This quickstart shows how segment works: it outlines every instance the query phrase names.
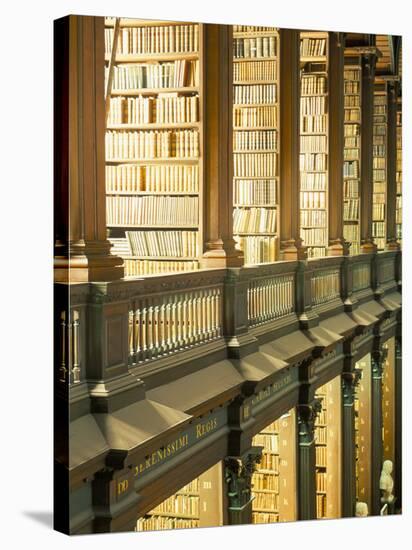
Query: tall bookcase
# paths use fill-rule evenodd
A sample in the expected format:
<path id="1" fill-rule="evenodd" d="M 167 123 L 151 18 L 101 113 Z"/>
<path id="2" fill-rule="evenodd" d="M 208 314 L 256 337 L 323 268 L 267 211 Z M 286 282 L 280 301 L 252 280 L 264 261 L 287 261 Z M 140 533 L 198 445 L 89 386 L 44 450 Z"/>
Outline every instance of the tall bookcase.
<path id="1" fill-rule="evenodd" d="M 356 363 L 355 367 L 361 369 L 361 377 L 355 393 L 355 410 L 357 414 L 355 418 L 356 454 L 356 500 L 367 503 L 370 511 L 371 507 L 371 473 L 370 468 L 372 456 L 371 455 L 371 356 L 368 354 Z"/>
<path id="2" fill-rule="evenodd" d="M 402 240 L 402 115 L 401 102 L 398 102 L 396 136 L 396 178 L 396 238 L 400 243 Z"/>
<path id="3" fill-rule="evenodd" d="M 316 513 L 317 519 L 332 518 L 341 518 L 341 465 L 340 461 L 341 453 L 341 415 L 340 376 L 336 378 L 319 388 L 315 396 L 321 399 L 322 409 L 316 420 L 315 427 L 316 480 Z"/>
<path id="4" fill-rule="evenodd" d="M 252 478 L 252 522 L 256 524 L 290 521 L 296 520 L 296 424 L 295 408 L 290 411 L 269 425 L 253 438 L 253 445 L 263 446 L 262 459 Z"/>
<path id="5" fill-rule="evenodd" d="M 223 481 L 223 472 L 222 463 L 220 461 L 169 497 L 137 521 L 136 531 L 144 531 L 206 527 L 223 525 L 223 497 L 222 493 Z"/>
<path id="6" fill-rule="evenodd" d="M 277 30 L 271 27 L 241 26 L 236 25 L 233 28 L 233 160 L 234 164 L 233 201 L 234 206 L 233 219 L 233 231 L 237 247 L 243 251 L 246 264 L 254 264 L 272 262 L 278 259 L 279 239 L 279 191 L 278 168 L 279 133 L 278 121 L 279 95 L 278 81 L 279 73 L 278 55 L 279 51 L 279 36 Z"/>
<path id="7" fill-rule="evenodd" d="M 106 214 L 109 239 L 113 245 L 112 252 L 124 258 L 126 276 L 134 276 L 197 269 L 202 240 L 202 149 L 203 145 L 202 132 L 202 24 L 106 18 L 105 38 L 106 80 Z"/>
<path id="8" fill-rule="evenodd" d="M 387 356 L 384 365 L 382 379 L 382 406 L 383 428 L 383 460 L 391 460 L 394 465 L 395 461 L 395 432 L 396 428 L 395 421 L 395 375 L 395 346 L 394 337 L 391 337 L 384 345 L 387 351 Z"/>
<path id="9" fill-rule="evenodd" d="M 361 125 L 361 74 L 362 68 L 358 57 L 356 61 L 352 58 L 345 60 L 344 77 L 344 141 L 343 192 L 344 204 L 343 221 L 344 237 L 351 245 L 349 250 L 351 255 L 360 254 L 360 199 Z"/>
<path id="10" fill-rule="evenodd" d="M 328 153 L 329 149 L 328 122 L 328 51 L 329 47 L 328 32 L 300 32 L 301 87 L 300 110 L 300 235 L 307 249 L 309 258 L 325 256 L 327 251 L 328 241 Z"/>
<path id="11" fill-rule="evenodd" d="M 387 110 L 388 100 L 386 86 L 377 85 L 375 89 L 374 96 L 373 127 L 373 201 L 372 224 L 372 233 L 375 243 L 379 250 L 384 250 L 386 243 L 386 222 L 387 182 Z"/>

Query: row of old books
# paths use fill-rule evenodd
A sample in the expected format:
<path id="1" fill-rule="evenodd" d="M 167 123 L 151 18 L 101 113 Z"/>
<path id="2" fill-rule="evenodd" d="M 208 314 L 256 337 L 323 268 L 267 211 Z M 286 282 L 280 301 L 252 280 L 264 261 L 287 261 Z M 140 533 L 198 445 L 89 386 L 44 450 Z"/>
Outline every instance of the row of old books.
<path id="1" fill-rule="evenodd" d="M 358 178 L 359 176 L 359 163 L 357 160 L 349 161 L 345 160 L 343 164 L 343 173 L 344 177 L 354 178 Z"/>
<path id="2" fill-rule="evenodd" d="M 198 222 L 198 198 L 187 196 L 180 197 L 172 196 L 160 196 L 151 195 L 147 196 L 106 196 L 107 221 L 107 225 L 120 226 L 124 225 L 151 226 L 195 226 Z"/>
<path id="3" fill-rule="evenodd" d="M 345 95 L 344 100 L 344 107 L 360 107 L 360 95 L 356 94 L 352 94 L 350 95 Z"/>
<path id="4" fill-rule="evenodd" d="M 353 137 L 360 136 L 360 125 L 354 124 L 345 124 L 344 127 L 344 134 L 345 138 L 348 137 Z"/>
<path id="5" fill-rule="evenodd" d="M 233 98 L 234 104 L 259 104 L 263 103 L 268 104 L 277 102 L 276 91 L 276 84 L 257 84 L 255 85 L 235 85 L 233 89 Z"/>
<path id="6" fill-rule="evenodd" d="M 300 209 L 326 209 L 326 196 L 325 192 L 313 191 L 301 191 L 300 196 Z"/>
<path id="7" fill-rule="evenodd" d="M 326 39 L 324 38 L 319 39 L 309 38 L 302 38 L 300 41 L 300 55 L 303 57 L 315 57 L 322 56 L 326 55 Z"/>
<path id="8" fill-rule="evenodd" d="M 300 174 L 300 187 L 301 191 L 306 191 L 310 190 L 317 191 L 322 191 L 326 190 L 326 173 L 322 172 L 311 172 L 307 173 L 305 172 Z"/>
<path id="9" fill-rule="evenodd" d="M 385 205 L 384 198 L 379 197 L 378 201 L 379 200 L 383 202 L 376 202 L 376 199 L 374 200 L 372 212 L 372 219 L 375 220 L 384 220 L 385 218 Z"/>
<path id="10" fill-rule="evenodd" d="M 270 493 L 266 493 L 254 492 L 253 509 L 259 511 L 270 511 L 270 512 L 278 510 L 279 496 L 276 492 Z"/>
<path id="11" fill-rule="evenodd" d="M 327 105 L 326 96 L 322 95 L 313 95 L 309 96 L 300 98 L 300 111 L 301 115 L 318 115 L 325 114 Z"/>
<path id="12" fill-rule="evenodd" d="M 374 137 L 377 136 L 386 136 L 386 124 L 376 123 L 373 127 L 373 133 Z M 374 139 L 374 143 L 378 143 L 378 141 Z"/>
<path id="13" fill-rule="evenodd" d="M 327 245 L 327 232 L 326 228 L 309 228 L 301 227 L 301 236 L 306 246 L 315 247 L 321 247 Z"/>
<path id="14" fill-rule="evenodd" d="M 199 62 L 196 60 L 183 60 L 185 59 L 172 62 L 158 62 L 123 65 L 116 65 L 113 67 L 112 88 L 113 92 L 119 91 L 153 89 L 161 89 L 198 86 L 199 80 Z M 108 68 L 106 68 L 106 80 L 108 77 Z"/>
<path id="15" fill-rule="evenodd" d="M 233 55 L 234 59 L 257 58 L 276 57 L 276 37 L 274 36 L 263 36 L 239 38 L 234 38 L 233 43 Z"/>
<path id="16" fill-rule="evenodd" d="M 327 171 L 327 155 L 324 153 L 304 153 L 299 155 L 299 162 L 301 171 Z"/>
<path id="17" fill-rule="evenodd" d="M 315 245 L 320 243 L 312 243 L 312 244 L 307 250 L 307 256 L 309 259 L 313 258 L 326 257 L 326 241 L 325 243 L 321 243 L 320 247 Z"/>
<path id="18" fill-rule="evenodd" d="M 384 238 L 385 236 L 385 222 L 383 221 L 373 221 L 372 223 L 373 231 L 373 235 L 376 237 Z"/>
<path id="19" fill-rule="evenodd" d="M 345 147 L 344 152 L 344 159 L 347 160 L 359 160 L 360 158 L 360 151 L 358 147 Z"/>
<path id="20" fill-rule="evenodd" d="M 199 51 L 199 29 L 198 25 L 173 25 L 167 26 L 161 26 L 123 27 L 119 29 L 116 53 L 123 55 L 161 54 L 180 53 L 190 53 Z M 114 36 L 114 28 L 105 28 L 105 52 L 107 56 L 111 54 Z"/>
<path id="21" fill-rule="evenodd" d="M 273 33 L 274 28 L 272 27 L 262 26 L 240 25 L 233 25 L 233 32 L 236 33 L 252 33 L 263 32 L 272 31 Z"/>
<path id="22" fill-rule="evenodd" d="M 247 61 L 240 63 L 235 63 L 233 67 L 233 80 L 235 84 L 240 81 L 276 81 L 277 73 L 276 61 Z"/>
<path id="23" fill-rule="evenodd" d="M 279 479 L 277 475 L 256 472 L 253 477 L 253 491 L 263 490 L 279 492 Z M 265 452 L 264 450 L 262 454 Z"/>
<path id="24" fill-rule="evenodd" d="M 269 236 L 265 235 L 257 236 L 252 235 L 244 236 L 235 235 L 234 239 L 236 243 L 236 248 L 243 251 L 245 264 L 252 265 L 256 264 L 273 262 L 277 260 L 277 236 Z M 266 458 L 264 461 L 268 462 L 270 458 Z"/>
<path id="25" fill-rule="evenodd" d="M 379 156 L 374 156 L 373 161 L 373 168 L 376 169 L 383 169 L 383 171 L 386 167 L 386 156 L 381 156 L 382 154 L 383 153 L 379 152 Z"/>
<path id="26" fill-rule="evenodd" d="M 349 199 L 345 198 L 344 201 L 344 213 L 343 211 L 345 221 L 358 221 L 359 217 L 359 199 Z"/>
<path id="27" fill-rule="evenodd" d="M 309 209 L 305 210 L 301 209 L 300 212 L 300 223 L 302 228 L 310 228 L 315 227 L 319 228 L 321 227 L 325 227 L 327 223 L 327 212 L 324 208 L 323 210 Z"/>
<path id="28" fill-rule="evenodd" d="M 343 182 L 344 194 L 344 199 L 355 198 L 359 197 L 359 180 L 357 179 L 348 179 Z"/>
<path id="29" fill-rule="evenodd" d="M 110 107 L 108 121 L 108 125 L 115 124 L 145 124 L 156 123 L 158 124 L 198 122 L 199 118 L 198 96 L 180 96 L 176 93 L 168 95 L 164 94 L 160 94 L 156 97 L 147 97 L 143 96 L 135 97 L 114 97 L 110 98 Z"/>
<path id="30" fill-rule="evenodd" d="M 193 516 L 199 516 L 199 496 L 191 495 L 179 494 L 175 494 L 164 501 L 152 510 L 152 514 L 167 514 L 169 513 L 178 515 Z"/>
<path id="31" fill-rule="evenodd" d="M 274 523 L 279 521 L 279 514 L 275 513 L 270 513 L 254 512 L 252 515 L 252 524 L 265 524 Z"/>
<path id="32" fill-rule="evenodd" d="M 235 180 L 234 187 L 234 204 L 249 205 L 264 205 L 273 206 L 277 204 L 276 181 L 274 180 Z"/>
<path id="33" fill-rule="evenodd" d="M 116 165 L 106 165 L 106 193 L 135 193 L 139 192 L 182 193 L 198 193 L 199 189 L 199 173 L 198 166 L 186 165 L 146 165 L 124 164 L 118 164 Z"/>
<path id="34" fill-rule="evenodd" d="M 307 134 L 326 133 L 327 131 L 328 118 L 326 114 L 322 115 L 300 115 L 300 134 Z"/>
<path id="35" fill-rule="evenodd" d="M 346 82 L 344 83 L 353 83 L 350 81 L 360 81 L 361 70 L 360 68 L 356 68 L 352 69 L 345 68 L 344 73 L 344 78 Z"/>
<path id="36" fill-rule="evenodd" d="M 316 497 L 316 515 L 317 519 L 321 519 L 326 517 L 327 510 L 326 499 L 326 495 L 324 494 L 317 494 Z"/>
<path id="37" fill-rule="evenodd" d="M 199 155 L 199 134 L 197 130 L 163 130 L 159 131 L 121 132 L 106 131 L 106 160 L 136 160 L 162 158 L 197 158 Z"/>
<path id="38" fill-rule="evenodd" d="M 277 122 L 276 117 L 276 107 L 274 106 L 239 107 L 235 106 L 233 109 L 233 123 L 234 127 L 252 127 L 267 126 L 271 127 L 275 126 Z"/>
<path id="39" fill-rule="evenodd" d="M 301 78 L 301 96 L 305 96 L 320 95 L 325 94 L 327 90 L 327 80 L 325 76 L 320 75 L 304 74 Z"/>
<path id="40" fill-rule="evenodd" d="M 402 222 L 402 196 L 397 196 L 396 199 L 396 222 L 397 224 L 401 224 Z"/>
<path id="41" fill-rule="evenodd" d="M 316 446 L 315 452 L 316 456 L 316 465 L 323 468 L 326 467 L 327 451 L 326 447 L 324 446 Z"/>
<path id="42" fill-rule="evenodd" d="M 327 430 L 326 426 L 322 426 L 318 425 L 316 429 L 316 443 L 320 445 L 321 444 L 322 444 L 326 445 L 327 441 Z"/>
<path id="43" fill-rule="evenodd" d="M 386 170 L 384 169 L 373 169 L 373 181 L 378 183 L 382 183 L 386 181 Z M 377 192 L 376 189 L 377 189 L 374 184 L 374 190 L 375 194 Z"/>
<path id="44" fill-rule="evenodd" d="M 323 135 L 304 136 L 300 135 L 300 153 L 312 153 L 327 152 L 327 136 Z"/>
<path id="45" fill-rule="evenodd" d="M 327 482 L 326 473 L 324 472 L 317 472 L 316 475 L 316 487 L 318 492 L 326 492 L 327 486 Z"/>
<path id="46" fill-rule="evenodd" d="M 129 255 L 145 257 L 165 257 L 188 258 L 196 258 L 198 255 L 198 234 L 194 231 L 179 231 L 171 230 L 169 231 L 126 231 L 124 240 L 128 243 Z"/>
<path id="47" fill-rule="evenodd" d="M 348 148 L 360 148 L 360 136 L 357 132 L 357 135 L 345 136 L 344 139 L 344 145 L 345 149 Z M 355 126 L 355 128 L 360 128 L 357 126 Z M 354 126 L 352 125 L 346 125 L 349 126 Z"/>
<path id="48" fill-rule="evenodd" d="M 199 266 L 197 261 L 176 261 L 148 260 L 128 259 L 124 257 L 125 277 L 133 277 L 147 275 L 164 274 L 185 271 L 192 271 L 198 269 Z"/>
<path id="49" fill-rule="evenodd" d="M 138 521 L 136 531 L 153 531 L 175 529 L 186 529 L 195 528 L 199 527 L 199 520 L 174 518 L 159 516 L 148 516 L 150 517 L 140 518 Z"/>
<path id="50" fill-rule="evenodd" d="M 261 150 L 276 151 L 277 147 L 277 134 L 276 130 L 241 131 L 237 130 L 233 132 L 233 147 L 234 151 L 257 151 Z"/>
<path id="51" fill-rule="evenodd" d="M 344 111 L 344 121 L 347 122 L 360 122 L 361 118 L 361 114 L 359 109 L 345 108 Z"/>
<path id="52" fill-rule="evenodd" d="M 344 90 L 345 94 L 358 94 L 360 91 L 360 83 L 358 82 L 353 82 L 349 81 L 344 83 Z"/>
<path id="53" fill-rule="evenodd" d="M 259 208 L 252 207 L 250 208 L 235 208 L 233 215 L 233 227 L 234 233 L 276 233 L 276 226 L 277 218 L 275 209 Z"/>
<path id="54" fill-rule="evenodd" d="M 234 165 L 234 177 L 275 177 L 277 173 L 276 162 L 276 156 L 271 153 L 237 153 L 233 155 Z"/>

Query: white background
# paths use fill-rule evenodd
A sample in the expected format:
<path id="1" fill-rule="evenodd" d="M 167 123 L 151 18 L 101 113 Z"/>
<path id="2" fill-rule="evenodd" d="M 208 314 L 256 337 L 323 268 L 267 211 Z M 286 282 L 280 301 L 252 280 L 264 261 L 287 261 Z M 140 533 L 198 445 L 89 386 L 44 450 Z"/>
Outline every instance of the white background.
<path id="1" fill-rule="evenodd" d="M 404 516 L 317 522 L 303 522 L 281 525 L 232 527 L 159 533 L 98 535 L 69 538 L 52 530 L 52 230 L 52 19 L 69 14 L 107 15 L 222 23 L 268 25 L 311 29 L 396 34 L 403 34 L 404 74 L 403 87 L 404 137 L 404 267 L 407 279 L 411 267 L 407 263 L 410 251 L 409 208 L 410 165 L 409 104 L 411 41 L 410 21 L 406 1 L 331 1 L 253 0 L 246 2 L 184 0 L 116 1 L 60 1 L 24 2 L 9 0 L 3 5 L 0 26 L 0 107 L 1 159 L 0 164 L 0 259 L 1 263 L 0 336 L 0 541 L 2 548 L 92 548 L 106 549 L 115 545 L 124 548 L 169 548 L 175 544 L 182 548 L 258 547 L 273 548 L 360 548 L 374 544 L 377 548 L 406 547 L 407 523 L 411 520 L 409 490 L 404 486 Z M 404 338 L 404 396 L 410 388 L 408 372 L 410 351 L 408 339 Z M 410 292 L 404 292 L 404 311 L 409 312 L 411 304 Z M 404 482 L 409 482 L 406 452 L 403 459 Z M 406 415 L 404 421 L 404 450 L 406 446 Z"/>

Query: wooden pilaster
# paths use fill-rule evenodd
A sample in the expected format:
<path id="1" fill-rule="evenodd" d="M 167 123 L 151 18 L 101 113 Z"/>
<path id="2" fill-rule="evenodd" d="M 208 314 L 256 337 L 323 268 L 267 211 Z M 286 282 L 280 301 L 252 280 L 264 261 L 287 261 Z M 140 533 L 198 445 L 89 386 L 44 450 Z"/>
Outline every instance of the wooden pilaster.
<path id="1" fill-rule="evenodd" d="M 387 107 L 388 111 L 387 120 L 387 187 L 386 224 L 387 222 L 386 235 L 387 242 L 386 246 L 387 250 L 399 250 L 399 244 L 396 238 L 396 163 L 397 151 L 396 120 L 397 106 L 398 88 L 399 84 L 395 81 L 388 81 L 387 86 L 388 96 L 388 103 Z"/>
<path id="2" fill-rule="evenodd" d="M 349 248 L 343 236 L 343 164 L 344 134 L 344 44 L 345 39 L 343 33 L 329 32 L 329 65 L 328 69 L 329 79 L 329 157 L 329 189 L 328 193 L 329 215 L 329 239 L 328 256 L 346 255 L 349 253 Z"/>
<path id="3" fill-rule="evenodd" d="M 373 105 L 374 79 L 377 54 L 375 48 L 368 48 L 362 55 L 362 92 L 361 105 L 362 111 L 361 118 L 362 122 L 361 143 L 361 188 L 360 192 L 361 200 L 361 221 L 360 225 L 361 237 L 361 251 L 364 253 L 376 252 L 376 246 L 373 241 L 372 234 L 372 212 L 373 190 Z"/>
<path id="4" fill-rule="evenodd" d="M 299 73 L 300 55 L 300 38 L 299 31 L 281 29 L 279 33 L 280 43 L 279 61 L 280 65 L 279 78 L 279 127 L 282 134 L 279 143 L 279 167 L 280 183 L 279 187 L 280 199 L 280 255 L 283 260 L 306 259 L 306 250 L 302 245 L 299 230 L 300 202 L 299 191 L 299 156 L 300 146 L 299 123 L 300 101 L 300 77 Z"/>
<path id="5" fill-rule="evenodd" d="M 122 278 L 124 273 L 121 259 L 110 254 L 111 245 L 106 237 L 105 186 L 105 165 L 104 158 L 105 136 L 104 61 L 104 17 L 76 16 L 71 15 L 55 21 L 54 34 L 54 110 L 54 174 L 55 252 L 54 269 L 56 282 L 110 281 Z"/>
<path id="6" fill-rule="evenodd" d="M 204 144 L 205 170 L 204 247 L 203 256 L 200 261 L 201 267 L 238 267 L 243 265 L 243 253 L 235 249 L 235 242 L 233 238 L 233 167 L 232 110 L 233 82 L 232 51 L 232 27 L 228 25 L 206 24 L 204 28 L 205 52 L 205 68 L 204 72 L 205 84 L 205 121 Z"/>

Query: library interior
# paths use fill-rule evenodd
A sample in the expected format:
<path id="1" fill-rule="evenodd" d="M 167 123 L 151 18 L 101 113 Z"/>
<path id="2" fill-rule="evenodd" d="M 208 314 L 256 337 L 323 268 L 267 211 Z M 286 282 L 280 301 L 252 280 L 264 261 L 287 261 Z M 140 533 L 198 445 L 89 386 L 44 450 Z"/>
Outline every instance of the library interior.
<path id="1" fill-rule="evenodd" d="M 69 534 L 156 530 L 394 514 L 402 512 L 402 308 L 401 304 L 402 184 L 402 40 L 400 36 L 288 29 L 274 27 L 196 23 L 71 15 L 54 21 L 54 294 L 55 528 Z"/>

